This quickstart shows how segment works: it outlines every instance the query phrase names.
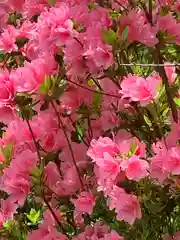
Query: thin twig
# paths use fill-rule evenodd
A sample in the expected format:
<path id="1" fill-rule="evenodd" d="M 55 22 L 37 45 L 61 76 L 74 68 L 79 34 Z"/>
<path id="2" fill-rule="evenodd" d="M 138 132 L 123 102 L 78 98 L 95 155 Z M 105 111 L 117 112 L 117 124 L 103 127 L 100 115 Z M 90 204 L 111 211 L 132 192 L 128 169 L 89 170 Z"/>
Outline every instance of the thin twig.
<path id="1" fill-rule="evenodd" d="M 157 116 L 160 124 L 159 131 L 160 129 L 160 134 L 164 142 L 164 144 L 167 150 L 168 150 L 168 145 L 167 144 L 166 137 L 165 137 L 161 128 L 162 125 L 163 127 L 163 124 L 161 120 L 161 117 L 159 113 L 158 108 L 154 99 L 153 102 Z"/>
<path id="2" fill-rule="evenodd" d="M 5 68 L 6 64 L 10 58 L 11 56 L 11 54 L 8 54 L 6 57 L 6 58 L 2 66 L 1 67 L 3 70 Z"/>
<path id="3" fill-rule="evenodd" d="M 67 141 L 70 152 L 72 157 L 73 163 L 77 172 L 78 176 L 81 186 L 81 187 L 84 191 L 84 185 L 80 175 L 79 169 L 76 163 L 75 157 L 73 151 L 70 140 L 69 139 L 67 133 L 65 129 L 65 127 L 61 119 L 59 112 L 57 110 L 55 105 L 53 101 L 51 101 L 51 104 L 56 114 L 57 115 L 59 128 L 63 130 L 65 137 Z"/>
<path id="4" fill-rule="evenodd" d="M 41 157 L 39 149 L 39 145 L 35 138 L 35 136 L 29 121 L 30 120 L 26 119 L 25 120 L 28 126 L 30 132 L 35 146 L 39 161 L 41 164 Z M 22 115 L 24 119 L 23 113 L 22 111 Z"/>
<path id="5" fill-rule="evenodd" d="M 89 145 L 81 135 L 79 135 L 79 136 L 83 142 L 88 148 L 89 146 Z M 69 118 L 71 122 L 72 126 L 75 130 L 76 132 L 77 130 L 76 126 L 73 125 L 73 121 L 70 115 Z"/>
<path id="6" fill-rule="evenodd" d="M 67 236 L 68 238 L 68 236 L 63 226 L 54 212 L 48 201 L 47 201 L 45 197 L 43 198 L 45 199 L 43 199 L 48 208 L 52 215 L 55 220 L 60 228 L 63 234 Z"/>
<path id="7" fill-rule="evenodd" d="M 152 0 L 149 0 L 149 16 L 151 23 L 152 25 L 153 23 L 153 11 Z"/>
<path id="8" fill-rule="evenodd" d="M 111 97 L 114 97 L 120 99 L 120 96 L 112 94 L 109 94 L 101 91 L 97 91 L 90 88 L 84 86 L 73 81 L 68 79 L 67 81 L 77 86 L 89 91 L 100 94 Z"/>
<path id="9" fill-rule="evenodd" d="M 128 11 L 128 9 L 116 0 L 115 0 L 116 4 L 117 4 L 121 7 L 126 11 Z"/>
<path id="10" fill-rule="evenodd" d="M 169 81 L 168 79 L 164 68 L 161 68 L 158 66 L 157 65 L 156 70 L 162 78 L 163 84 L 165 87 L 166 94 L 168 99 L 168 103 L 170 108 L 171 109 L 173 118 L 176 123 L 178 122 L 178 115 L 177 108 L 172 95 L 170 86 Z M 152 54 L 154 58 L 157 63 L 158 64 L 163 64 L 163 61 L 159 46 L 156 46 L 156 48 L 152 53 Z"/>

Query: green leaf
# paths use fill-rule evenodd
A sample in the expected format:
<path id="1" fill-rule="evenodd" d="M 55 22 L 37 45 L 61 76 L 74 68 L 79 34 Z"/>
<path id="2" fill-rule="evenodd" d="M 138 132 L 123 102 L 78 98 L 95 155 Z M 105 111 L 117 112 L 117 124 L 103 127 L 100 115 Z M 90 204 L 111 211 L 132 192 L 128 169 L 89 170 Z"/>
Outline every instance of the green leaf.
<path id="1" fill-rule="evenodd" d="M 62 86 L 63 87 L 54 86 L 52 90 L 52 97 L 57 100 L 58 100 L 63 93 L 64 93 L 64 89 L 66 89 Z"/>
<path id="2" fill-rule="evenodd" d="M 121 40 L 124 41 L 127 39 L 129 32 L 129 28 L 127 26 L 123 31 L 122 33 Z"/>
<path id="3" fill-rule="evenodd" d="M 148 117 L 144 115 L 143 116 L 145 121 L 148 125 L 149 126 L 150 126 L 151 128 L 152 124 Z"/>
<path id="4" fill-rule="evenodd" d="M 177 106 L 180 107 L 180 98 L 174 98 L 174 101 Z"/>
<path id="5" fill-rule="evenodd" d="M 40 86 L 40 93 L 43 94 L 47 94 L 48 90 L 44 84 Z"/>
<path id="6" fill-rule="evenodd" d="M 115 32 L 111 29 L 107 30 L 103 30 L 102 32 L 102 35 L 103 39 L 105 42 L 106 43 L 110 45 L 113 45 L 117 39 L 117 36 Z"/>
<path id="7" fill-rule="evenodd" d="M 81 123 L 76 123 L 75 125 L 76 131 L 72 131 L 71 134 L 71 140 L 78 143 L 82 143 L 81 142 L 83 138 L 84 132 L 83 125 L 82 127 Z"/>
<path id="8" fill-rule="evenodd" d="M 44 83 L 40 86 L 40 93 L 43 94 L 47 94 L 50 89 L 52 86 L 52 82 L 51 77 L 47 76 L 46 75 Z"/>
<path id="9" fill-rule="evenodd" d="M 89 11 L 90 11 L 95 8 L 96 8 L 96 4 L 94 2 L 90 2 L 88 5 Z"/>
<path id="10" fill-rule="evenodd" d="M 21 111 L 18 112 L 19 116 L 24 120 L 28 120 L 33 119 L 31 118 L 37 114 L 37 112 L 29 106 L 26 106 L 22 108 Z"/>
<path id="11" fill-rule="evenodd" d="M 38 168 L 32 168 L 30 171 L 30 172 L 33 177 L 40 178 L 42 175 L 42 171 Z"/>
<path id="12" fill-rule="evenodd" d="M 101 96 L 103 95 L 97 92 L 95 94 L 94 92 L 93 99 L 93 103 L 92 104 L 93 108 L 94 108 L 98 111 L 100 108 L 102 101 L 103 97 Z"/>
<path id="13" fill-rule="evenodd" d="M 38 221 L 40 217 L 40 210 L 36 211 L 36 210 L 32 208 L 33 209 L 31 209 L 29 214 L 26 214 L 27 218 L 34 224 L 36 224 Z"/>
<path id="14" fill-rule="evenodd" d="M 152 202 L 147 202 L 145 201 L 144 203 L 148 209 L 149 209 L 151 213 L 156 214 L 161 212 L 164 208 L 164 207 L 160 201 L 160 203 L 154 202 L 156 203 Z"/>
<path id="15" fill-rule="evenodd" d="M 52 98 L 56 100 L 59 100 L 59 98 L 64 92 L 67 86 L 67 82 L 63 79 L 62 79 L 57 76 L 53 76 L 51 77 L 53 85 L 51 89 Z"/>
<path id="16" fill-rule="evenodd" d="M 47 89 L 50 89 L 52 85 L 52 82 L 51 77 L 46 76 L 45 79 L 45 80 L 44 84 Z"/>
<path id="17" fill-rule="evenodd" d="M 94 79 L 89 79 L 88 82 L 88 86 L 93 87 L 91 86 L 95 86 L 95 84 L 93 80 Z"/>
<path id="18" fill-rule="evenodd" d="M 5 159 L 5 165 L 8 166 L 9 166 L 11 160 L 12 154 L 13 146 L 10 142 L 5 148 L 1 148 L 1 150 Z"/>
<path id="19" fill-rule="evenodd" d="M 135 142 L 132 142 L 130 146 L 130 154 L 132 155 L 136 152 L 137 146 Z"/>
<path id="20" fill-rule="evenodd" d="M 9 222 L 7 221 L 6 222 L 5 221 L 3 225 L 7 230 L 9 227 Z"/>
<path id="21" fill-rule="evenodd" d="M 78 135 L 77 131 L 72 131 L 71 134 L 71 141 L 74 142 L 75 142 L 80 144 L 81 142 L 80 136 Z"/>
<path id="22" fill-rule="evenodd" d="M 115 20 L 119 18 L 120 17 L 120 13 L 116 11 L 111 11 L 110 13 L 110 17 L 111 19 L 115 19 Z"/>
<path id="23" fill-rule="evenodd" d="M 53 5 L 54 4 L 56 3 L 56 0 L 48 0 L 49 4 Z"/>

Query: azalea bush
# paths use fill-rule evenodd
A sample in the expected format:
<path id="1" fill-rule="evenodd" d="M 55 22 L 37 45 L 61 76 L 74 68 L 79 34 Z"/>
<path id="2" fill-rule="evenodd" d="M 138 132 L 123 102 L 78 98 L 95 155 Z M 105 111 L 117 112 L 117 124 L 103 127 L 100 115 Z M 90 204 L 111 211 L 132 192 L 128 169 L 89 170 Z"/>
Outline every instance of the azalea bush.
<path id="1" fill-rule="evenodd" d="M 180 48 L 180 0 L 175 0 L 0 0 L 0 163 L 0 240 L 6 240 L 120 240 L 180 240 L 180 125 L 180 80 L 179 76 Z"/>

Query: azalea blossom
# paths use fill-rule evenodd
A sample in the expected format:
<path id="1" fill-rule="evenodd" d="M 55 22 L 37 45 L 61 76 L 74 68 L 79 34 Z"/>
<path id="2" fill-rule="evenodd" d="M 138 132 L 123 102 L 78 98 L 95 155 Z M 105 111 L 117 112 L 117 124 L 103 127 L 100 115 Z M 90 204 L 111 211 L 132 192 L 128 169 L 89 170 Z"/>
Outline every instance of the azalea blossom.
<path id="1" fill-rule="evenodd" d="M 129 98 L 130 100 L 131 101 L 136 102 L 140 101 L 139 102 L 144 105 L 149 103 L 149 102 L 155 98 L 158 92 L 158 86 L 160 79 L 156 77 L 158 76 L 153 75 L 152 77 L 145 78 L 134 75 L 128 75 L 128 76 L 124 78 L 121 84 L 122 91 L 121 89 L 120 92 L 122 94 L 122 98 Z"/>
<path id="2" fill-rule="evenodd" d="M 140 179 L 145 177 L 148 176 L 148 171 L 149 165 L 147 161 L 143 160 L 142 160 L 137 156 L 133 156 L 127 160 L 123 161 L 122 162 L 120 166 L 121 166 L 121 169 L 125 171 L 126 175 L 129 180 L 140 180 Z"/>

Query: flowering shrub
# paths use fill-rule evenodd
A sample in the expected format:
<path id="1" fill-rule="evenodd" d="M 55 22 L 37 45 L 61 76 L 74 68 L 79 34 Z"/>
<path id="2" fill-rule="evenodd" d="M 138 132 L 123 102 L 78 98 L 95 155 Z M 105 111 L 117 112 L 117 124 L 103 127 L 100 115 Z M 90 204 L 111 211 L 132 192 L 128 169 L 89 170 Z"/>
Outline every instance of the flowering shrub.
<path id="1" fill-rule="evenodd" d="M 0 239 L 26 240 L 135 240 L 180 239 L 180 129 L 179 125 L 180 115 L 180 83 L 178 66 L 180 45 L 180 0 L 174 0 L 48 0 L 0 0 L 0 172 Z"/>

